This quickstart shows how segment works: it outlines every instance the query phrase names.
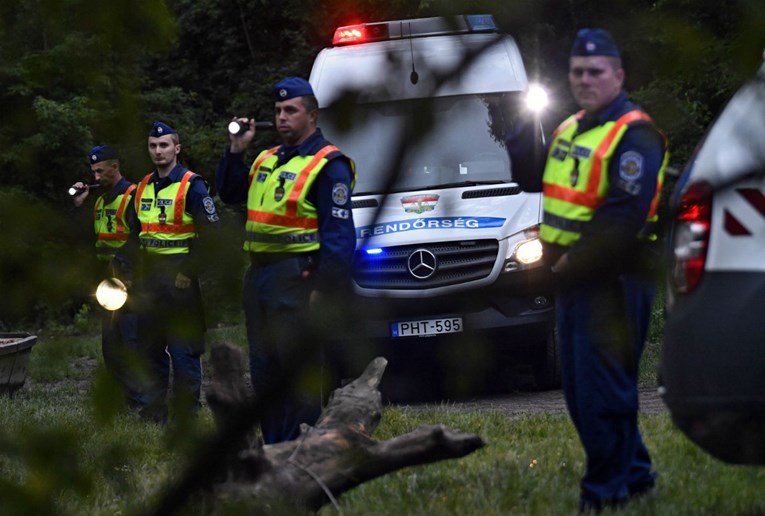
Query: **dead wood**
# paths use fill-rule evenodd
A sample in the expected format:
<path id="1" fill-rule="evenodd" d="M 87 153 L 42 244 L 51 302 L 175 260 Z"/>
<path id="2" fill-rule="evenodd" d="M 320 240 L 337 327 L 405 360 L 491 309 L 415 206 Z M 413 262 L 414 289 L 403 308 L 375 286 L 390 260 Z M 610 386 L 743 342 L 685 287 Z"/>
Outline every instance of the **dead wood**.
<path id="1" fill-rule="evenodd" d="M 442 425 L 427 426 L 385 441 L 375 441 L 372 436 L 382 418 L 382 400 L 378 388 L 388 361 L 379 356 L 371 362 L 360 377 L 335 391 L 314 427 L 305 426 L 297 440 L 271 445 L 242 440 L 246 447 L 227 457 L 225 480 L 213 486 L 214 493 L 227 498 L 252 498 L 264 504 L 274 501 L 284 501 L 309 511 L 316 511 L 330 501 L 334 502 L 339 495 L 367 481 L 405 467 L 465 456 L 485 445 L 478 435 L 456 432 Z M 240 348 L 221 344 L 212 351 L 213 381 L 205 393 L 219 427 L 223 426 L 241 410 L 253 408 L 244 379 L 243 358 Z"/>

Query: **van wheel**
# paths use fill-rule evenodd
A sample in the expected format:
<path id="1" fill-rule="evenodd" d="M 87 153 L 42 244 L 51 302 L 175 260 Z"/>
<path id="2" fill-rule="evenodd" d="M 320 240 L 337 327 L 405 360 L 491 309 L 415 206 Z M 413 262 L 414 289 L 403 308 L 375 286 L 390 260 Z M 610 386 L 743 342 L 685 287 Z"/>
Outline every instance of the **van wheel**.
<path id="1" fill-rule="evenodd" d="M 532 366 L 534 374 L 535 385 L 537 390 L 549 390 L 561 388 L 560 363 L 560 354 L 557 339 L 557 330 L 554 325 L 546 339 L 533 351 L 534 359 Z"/>

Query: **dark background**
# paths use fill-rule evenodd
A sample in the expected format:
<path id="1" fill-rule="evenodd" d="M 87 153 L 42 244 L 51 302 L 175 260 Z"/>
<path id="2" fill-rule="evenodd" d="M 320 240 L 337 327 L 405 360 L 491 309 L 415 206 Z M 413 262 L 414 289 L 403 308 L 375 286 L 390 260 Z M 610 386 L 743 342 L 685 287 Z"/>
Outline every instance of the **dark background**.
<path id="1" fill-rule="evenodd" d="M 94 274 L 90 226 L 72 215 L 66 188 L 76 181 L 92 179 L 86 153 L 95 144 L 110 143 L 120 151 L 124 176 L 136 182 L 151 169 L 146 148 L 147 131 L 154 120 L 164 120 L 179 131 L 183 148 L 181 156 L 183 163 L 212 182 L 215 166 L 227 142 L 224 125 L 233 114 L 269 119 L 272 112 L 271 85 L 286 74 L 308 77 L 312 61 L 322 47 L 329 45 L 335 27 L 356 22 L 466 13 L 492 13 L 501 29 L 517 38 L 530 78 L 546 85 L 555 103 L 546 120 L 549 130 L 575 108 L 566 83 L 567 56 L 575 32 L 584 26 L 608 28 L 621 47 L 630 95 L 649 112 L 671 140 L 672 164 L 682 168 L 708 125 L 741 83 L 753 75 L 765 46 L 765 1 L 761 0 L 614 0 L 608 3 L 579 0 L 454 1 L 372 0 L 165 0 L 13 0 L 0 5 L 0 269 L 0 331 L 28 330 L 55 321 L 64 325 L 91 303 L 89 294 L 100 278 Z M 224 237 L 211 262 L 219 265 L 208 279 L 213 318 L 223 317 L 224 308 L 238 302 L 241 259 L 239 234 L 241 226 L 237 211 L 223 208 Z M 274 133 L 259 135 L 252 149 L 275 143 Z"/>

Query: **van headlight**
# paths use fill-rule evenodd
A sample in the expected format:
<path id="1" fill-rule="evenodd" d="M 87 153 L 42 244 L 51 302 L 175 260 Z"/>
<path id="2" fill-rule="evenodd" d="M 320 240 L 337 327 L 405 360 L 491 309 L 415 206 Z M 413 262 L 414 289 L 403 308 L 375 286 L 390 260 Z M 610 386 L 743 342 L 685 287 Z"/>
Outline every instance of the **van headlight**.
<path id="1" fill-rule="evenodd" d="M 541 240 L 539 238 L 539 226 L 533 226 L 525 230 L 510 237 L 508 250 L 502 272 L 506 273 L 538 266 L 542 264 L 543 252 Z"/>
<path id="2" fill-rule="evenodd" d="M 542 259 L 542 244 L 538 237 L 533 239 L 523 242 L 517 246 L 514 255 L 518 262 L 524 265 L 529 265 L 539 261 Z"/>

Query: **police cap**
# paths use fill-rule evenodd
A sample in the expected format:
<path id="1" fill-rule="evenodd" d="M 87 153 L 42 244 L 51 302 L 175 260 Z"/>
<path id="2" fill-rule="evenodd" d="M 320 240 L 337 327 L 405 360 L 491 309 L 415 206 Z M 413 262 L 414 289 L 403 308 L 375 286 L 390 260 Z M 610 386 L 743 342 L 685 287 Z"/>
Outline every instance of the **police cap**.
<path id="1" fill-rule="evenodd" d="M 100 162 L 110 160 L 114 160 L 118 159 L 117 153 L 113 148 L 108 145 L 100 145 L 102 146 L 97 146 L 91 149 L 89 153 L 89 160 L 91 164 L 99 163 Z"/>
<path id="2" fill-rule="evenodd" d="M 177 132 L 173 128 L 163 122 L 157 121 L 153 125 L 149 134 L 150 137 L 160 137 L 169 134 L 174 134 Z"/>
<path id="3" fill-rule="evenodd" d="M 595 29 L 585 28 L 579 30 L 573 44 L 570 55 L 573 56 L 605 56 L 620 57 L 620 53 L 618 48 L 609 32 L 604 29 L 597 28 Z"/>
<path id="4" fill-rule="evenodd" d="M 284 101 L 292 98 L 315 94 L 309 82 L 302 78 L 296 77 L 286 77 L 274 85 L 274 95 L 275 101 Z"/>

